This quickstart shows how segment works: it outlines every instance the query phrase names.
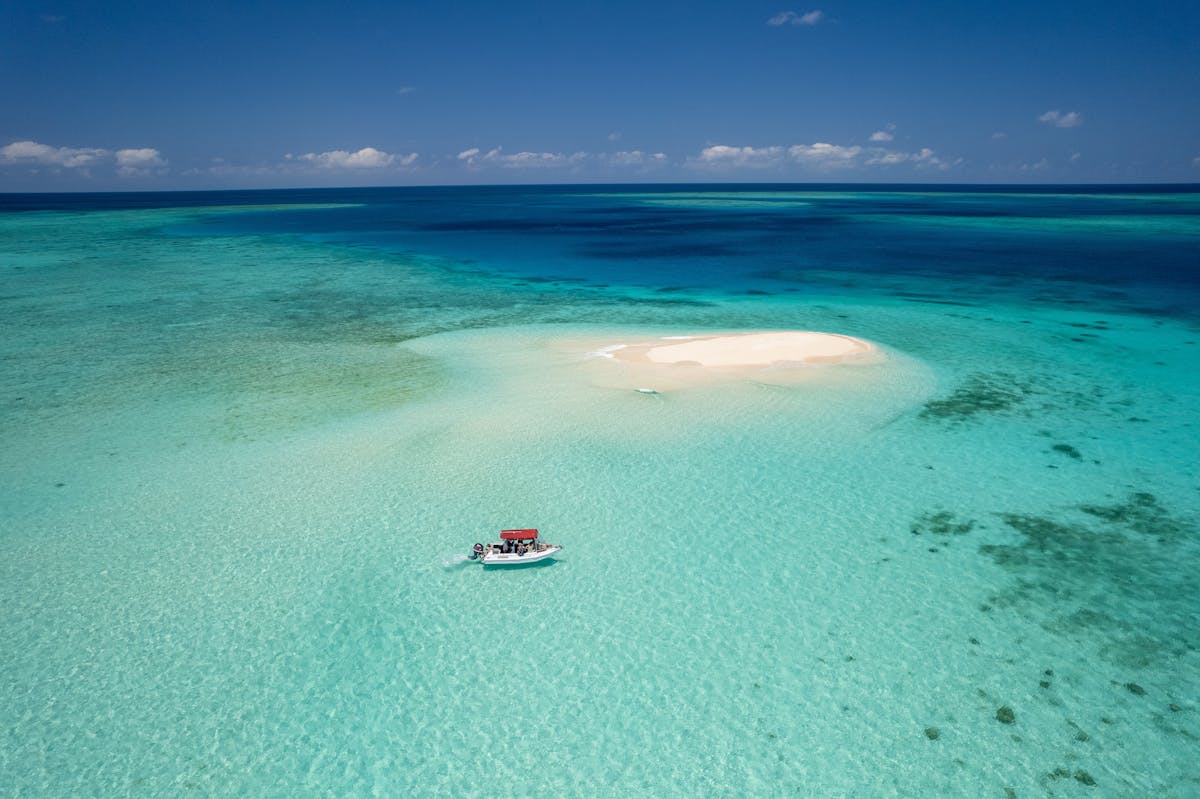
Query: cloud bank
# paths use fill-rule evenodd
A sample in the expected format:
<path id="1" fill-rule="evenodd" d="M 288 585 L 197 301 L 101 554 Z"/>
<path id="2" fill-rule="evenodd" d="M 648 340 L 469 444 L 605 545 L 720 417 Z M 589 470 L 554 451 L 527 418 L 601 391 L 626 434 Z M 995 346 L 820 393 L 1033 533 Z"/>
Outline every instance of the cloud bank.
<path id="1" fill-rule="evenodd" d="M 86 147 L 82 148 L 56 147 L 29 140 L 11 142 L 0 149 L 0 164 L 21 165 L 37 167 L 47 167 L 53 170 L 78 170 L 85 173 L 92 167 L 111 163 L 115 165 L 117 175 L 124 177 L 135 177 L 153 174 L 165 174 L 168 163 L 159 150 L 152 148 L 119 149 L 114 152 L 103 148 Z"/>
<path id="2" fill-rule="evenodd" d="M 403 155 L 391 154 L 369 146 L 356 151 L 334 150 L 318 153 L 308 153 L 298 156 L 286 155 L 284 159 L 305 162 L 321 169 L 336 170 L 359 170 L 380 169 L 395 165 L 404 167 L 413 165 L 419 156 L 416 152 Z"/>
<path id="3" fill-rule="evenodd" d="M 16 141 L 0 149 L 0 158 L 6 163 L 38 164 L 73 169 L 89 166 L 109 157 L 111 153 L 107 150 L 99 148 L 83 148 L 55 147 L 32 141 Z"/>
<path id="4" fill-rule="evenodd" d="M 791 166 L 798 166 L 812 171 L 826 172 L 856 169 L 867 166 L 891 166 L 905 163 L 917 168 L 948 169 L 959 163 L 946 161 L 928 147 L 913 152 L 893 150 L 878 146 L 838 145 L 825 142 L 763 147 L 715 145 L 704 148 L 698 155 L 688 160 L 687 165 L 697 169 L 727 170 L 732 169 L 775 169 Z"/>
<path id="5" fill-rule="evenodd" d="M 572 169 L 588 166 L 613 167 L 651 167 L 664 165 L 669 161 L 664 153 L 649 153 L 638 150 L 619 151 L 608 153 L 592 153 L 579 151 L 572 153 L 522 151 L 510 154 L 504 153 L 502 147 L 495 147 L 485 152 L 476 147 L 459 152 L 455 159 L 470 168 L 498 167 L 508 169 L 543 169 L 547 168 Z"/>

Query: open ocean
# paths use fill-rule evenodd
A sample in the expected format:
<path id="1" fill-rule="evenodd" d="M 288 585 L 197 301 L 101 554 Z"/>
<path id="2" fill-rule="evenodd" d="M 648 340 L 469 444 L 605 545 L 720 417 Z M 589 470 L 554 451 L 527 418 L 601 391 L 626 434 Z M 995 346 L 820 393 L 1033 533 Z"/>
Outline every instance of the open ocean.
<path id="1" fill-rule="evenodd" d="M 1200 777 L 1200 189 L 684 185 L 317 190 L 111 195 L 0 195 L 0 795 L 7 797 L 1047 797 L 1198 797 Z M 598 378 L 603 343 L 713 332 L 789 329 L 843 333 L 877 342 L 889 357 L 873 367 L 817 367 L 812 382 L 787 388 L 750 380 L 647 396 Z M 505 572 L 465 561 L 471 544 L 526 525 L 565 547 L 557 561 Z"/>

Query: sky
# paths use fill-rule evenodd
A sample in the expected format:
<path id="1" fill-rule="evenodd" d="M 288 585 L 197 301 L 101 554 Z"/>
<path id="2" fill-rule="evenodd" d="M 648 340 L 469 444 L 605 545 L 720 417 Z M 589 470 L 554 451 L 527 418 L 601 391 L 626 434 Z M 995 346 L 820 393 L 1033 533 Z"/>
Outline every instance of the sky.
<path id="1" fill-rule="evenodd" d="M 739 0 L 394 0 L 390 2 L 37 0 L 0 0 L 0 191 L 83 191 L 520 183 L 673 182 L 1119 183 L 1200 182 L 1200 2 L 969 1 Z"/>

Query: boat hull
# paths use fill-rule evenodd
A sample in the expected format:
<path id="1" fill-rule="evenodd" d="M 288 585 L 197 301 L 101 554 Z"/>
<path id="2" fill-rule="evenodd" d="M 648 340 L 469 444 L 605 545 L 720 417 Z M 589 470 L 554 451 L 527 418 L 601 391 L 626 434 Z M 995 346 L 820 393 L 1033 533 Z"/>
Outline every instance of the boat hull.
<path id="1" fill-rule="evenodd" d="M 538 562 L 548 559 L 561 550 L 562 546 L 550 545 L 539 551 L 519 555 L 512 553 L 486 552 L 481 559 L 484 566 L 520 566 Z"/>

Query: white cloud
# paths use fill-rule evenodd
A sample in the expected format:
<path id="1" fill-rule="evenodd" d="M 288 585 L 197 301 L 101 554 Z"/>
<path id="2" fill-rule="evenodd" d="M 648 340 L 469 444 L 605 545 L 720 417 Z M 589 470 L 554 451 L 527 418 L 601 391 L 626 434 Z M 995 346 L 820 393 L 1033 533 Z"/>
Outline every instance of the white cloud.
<path id="1" fill-rule="evenodd" d="M 163 166 L 167 163 L 158 150 L 153 148 L 139 148 L 137 149 L 124 149 L 116 151 L 116 159 L 119 166 L 133 166 L 140 167 Z"/>
<path id="2" fill-rule="evenodd" d="M 996 140 L 1001 140 L 1007 138 L 1007 133 L 1002 131 L 998 131 L 991 134 L 991 139 Z"/>
<path id="3" fill-rule="evenodd" d="M 963 159 L 959 158 L 951 162 L 947 162 L 935 154 L 935 151 L 930 148 L 922 148 L 919 152 L 915 154 L 912 160 L 916 163 L 918 167 L 930 167 L 945 170 L 962 163 Z"/>
<path id="4" fill-rule="evenodd" d="M 110 156 L 110 152 L 100 148 L 83 148 L 55 147 L 32 141 L 17 141 L 0 148 L 0 160 L 6 163 L 32 163 L 69 168 L 85 167 Z"/>
<path id="5" fill-rule="evenodd" d="M 10 164 L 42 165 L 54 168 L 78 170 L 83 174 L 90 175 L 90 168 L 105 163 L 115 163 L 117 174 L 122 177 L 133 177 L 154 174 L 165 174 L 168 160 L 155 148 L 139 148 L 119 149 L 114 152 L 103 148 L 85 148 L 55 147 L 37 142 L 27 140 L 14 142 L 0 148 L 0 163 Z"/>
<path id="6" fill-rule="evenodd" d="M 600 156 L 602 160 L 613 166 L 655 166 L 667 164 L 667 156 L 663 153 L 649 153 L 636 150 L 632 151 L 620 151 Z"/>
<path id="7" fill-rule="evenodd" d="M 869 140 L 873 142 L 889 142 L 894 139 L 894 135 L 886 130 L 878 130 L 871 134 Z"/>
<path id="8" fill-rule="evenodd" d="M 785 152 L 785 148 L 777 146 L 758 148 L 748 146 L 740 147 L 721 145 L 714 145 L 704 149 L 694 161 L 697 165 L 713 167 L 734 167 L 765 168 L 777 166 L 782 163 Z"/>
<path id="9" fill-rule="evenodd" d="M 878 149 L 879 150 L 867 158 L 864 163 L 868 165 L 893 165 L 905 162 L 912 159 L 912 154 L 903 152 L 893 151 Z"/>
<path id="10" fill-rule="evenodd" d="M 378 169 L 394 165 L 409 166 L 416 161 L 418 153 L 403 155 L 390 154 L 372 147 L 364 147 L 356 151 L 334 150 L 321 153 L 309 153 L 295 157 L 295 160 L 305 161 L 323 169 Z M 291 160 L 291 154 L 285 157 Z"/>
<path id="11" fill-rule="evenodd" d="M 1079 152 L 1075 152 L 1071 155 L 1069 160 L 1073 163 L 1078 161 L 1083 155 Z"/>
<path id="12" fill-rule="evenodd" d="M 481 148 L 475 147 L 459 152 L 456 159 L 464 162 L 469 166 L 475 166 L 493 159 L 500 155 L 500 148 L 494 148 L 481 156 Z"/>
<path id="13" fill-rule="evenodd" d="M 1192 159 L 1192 166 L 1195 167 L 1200 168 L 1200 156 L 1198 156 Z"/>
<path id="14" fill-rule="evenodd" d="M 650 153 L 637 150 L 602 153 L 575 152 L 569 153 L 523 151 L 506 155 L 499 146 L 484 153 L 478 147 L 459 152 L 455 158 L 471 168 L 498 167 L 510 169 L 541 168 L 576 168 L 588 163 L 612 167 L 636 167 L 649 168 L 665 165 L 668 159 L 664 153 Z"/>
<path id="15" fill-rule="evenodd" d="M 881 147 L 866 147 L 817 142 L 812 144 L 798 144 L 787 147 L 771 146 L 758 148 L 715 145 L 706 148 L 697 156 L 688 160 L 687 165 L 696 168 L 754 168 L 758 169 L 777 168 L 793 165 L 820 172 L 842 169 L 854 169 L 866 166 L 888 167 L 906 163 L 917 169 L 933 169 L 946 170 L 961 163 L 961 159 L 947 161 L 927 147 L 914 152 L 897 151 Z"/>
<path id="16" fill-rule="evenodd" d="M 123 177 L 134 177 L 147 175 L 154 171 L 162 172 L 168 163 L 158 150 L 153 148 L 138 148 L 116 150 L 117 174 Z"/>
<path id="17" fill-rule="evenodd" d="M 767 20 L 767 25 L 777 27 L 786 25 L 801 26 L 811 26 L 820 23 L 825 17 L 824 12 L 820 10 L 813 10 L 800 14 L 793 11 L 783 11 L 779 12 Z"/>
<path id="18" fill-rule="evenodd" d="M 619 131 L 614 131 L 609 133 L 607 137 L 609 141 L 613 141 L 614 142 L 620 140 L 622 137 L 622 133 Z"/>
<path id="19" fill-rule="evenodd" d="M 416 87 L 410 86 L 400 86 L 396 91 L 396 95 L 405 95 L 410 94 L 417 91 Z"/>
<path id="20" fill-rule="evenodd" d="M 534 168 L 561 168 L 575 166 L 589 158 L 588 153 L 580 152 L 570 154 L 560 153 L 523 151 L 511 154 L 504 154 L 499 146 L 481 155 L 479 148 L 472 148 L 459 153 L 457 158 L 470 166 L 496 166 L 513 169 Z"/>
<path id="21" fill-rule="evenodd" d="M 569 166 L 586 158 L 586 154 L 581 152 L 568 155 L 561 153 L 524 151 L 509 155 L 496 155 L 495 160 L 502 166 L 508 168 L 529 168 L 562 167 Z"/>
<path id="22" fill-rule="evenodd" d="M 1038 117 L 1039 121 L 1061 128 L 1070 128 L 1080 126 L 1083 121 L 1083 117 L 1079 112 L 1073 111 L 1063 113 L 1057 110 L 1052 110 L 1044 113 Z"/>
<path id="23" fill-rule="evenodd" d="M 809 145 L 794 145 L 788 148 L 788 154 L 795 161 L 823 169 L 855 166 L 855 161 L 864 148 L 857 146 L 841 146 L 820 142 Z"/>
<path id="24" fill-rule="evenodd" d="M 908 152 L 888 150 L 881 148 L 871 148 L 863 164 L 868 165 L 880 165 L 889 166 L 908 162 L 918 168 L 933 168 L 945 170 L 961 162 L 961 159 L 951 163 L 936 155 L 935 151 L 926 147 L 914 152 Z"/>

